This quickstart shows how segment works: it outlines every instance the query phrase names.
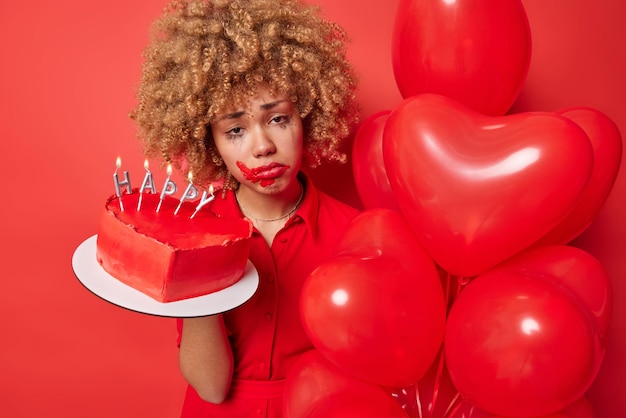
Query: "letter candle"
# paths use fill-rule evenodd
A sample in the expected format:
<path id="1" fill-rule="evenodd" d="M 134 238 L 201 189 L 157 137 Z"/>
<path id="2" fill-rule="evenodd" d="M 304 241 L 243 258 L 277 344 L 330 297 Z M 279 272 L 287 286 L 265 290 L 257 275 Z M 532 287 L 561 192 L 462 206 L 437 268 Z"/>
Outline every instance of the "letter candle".
<path id="1" fill-rule="evenodd" d="M 132 193 L 132 190 L 129 177 L 128 171 L 123 171 L 124 181 L 120 181 L 118 175 L 118 171 L 121 166 L 121 158 L 118 156 L 116 160 L 116 168 L 113 176 L 116 193 L 119 199 L 120 209 L 123 213 L 124 209 L 122 198 L 122 186 L 126 187 L 127 193 Z"/>
<path id="2" fill-rule="evenodd" d="M 191 171 L 189 171 L 188 174 L 188 179 L 189 183 L 185 191 L 182 196 L 178 205 L 174 213 L 176 216 L 178 213 L 179 209 L 180 209 L 183 202 L 188 199 L 191 200 L 195 199 L 198 195 L 198 191 L 197 189 L 193 184 L 193 176 Z"/>
<path id="3" fill-rule="evenodd" d="M 156 193 L 156 189 L 151 171 L 149 169 L 149 164 L 148 159 L 145 159 L 144 164 L 144 168 L 146 171 L 142 184 L 139 191 L 140 195 L 138 201 L 137 210 L 138 212 L 141 208 L 143 193 L 146 188 L 150 190 L 152 194 Z"/>
<path id="4" fill-rule="evenodd" d="M 160 200 L 156 210 L 157 214 L 160 210 L 161 206 L 163 200 L 166 195 L 172 195 L 176 192 L 177 188 L 176 184 L 171 180 L 172 169 L 171 164 L 168 164 L 167 169 L 167 178 L 164 184 L 163 189 L 160 196 Z"/>
<path id="5" fill-rule="evenodd" d="M 204 206 L 215 198 L 213 185 L 211 184 L 209 187 L 209 191 L 203 191 L 203 193 L 199 203 L 196 207 L 194 212 L 193 213 L 190 217 L 190 219 L 193 219 L 198 211 Z"/>

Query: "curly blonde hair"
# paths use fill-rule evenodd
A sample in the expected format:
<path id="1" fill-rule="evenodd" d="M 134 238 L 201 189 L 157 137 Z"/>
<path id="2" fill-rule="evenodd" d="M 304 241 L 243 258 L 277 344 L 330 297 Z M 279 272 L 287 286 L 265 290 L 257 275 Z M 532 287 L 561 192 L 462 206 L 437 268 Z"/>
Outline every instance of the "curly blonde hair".
<path id="1" fill-rule="evenodd" d="M 356 76 L 345 55 L 345 46 L 348 40 L 343 29 L 319 16 L 317 7 L 301 3 L 296 0 L 175 0 L 167 5 L 162 16 L 154 22 L 152 39 L 145 51 L 137 107 L 130 113 L 138 126 L 138 136 L 143 142 L 147 157 L 162 157 L 164 161 L 173 163 L 177 168 L 194 172 L 194 181 L 201 184 L 227 178 L 227 171 L 213 141 L 210 126 L 216 115 L 248 101 L 260 85 L 267 86 L 274 93 L 285 94 L 296 103 L 304 128 L 304 165 L 314 168 L 324 160 L 345 161 L 346 157 L 339 149 L 358 121 L 355 97 Z"/>

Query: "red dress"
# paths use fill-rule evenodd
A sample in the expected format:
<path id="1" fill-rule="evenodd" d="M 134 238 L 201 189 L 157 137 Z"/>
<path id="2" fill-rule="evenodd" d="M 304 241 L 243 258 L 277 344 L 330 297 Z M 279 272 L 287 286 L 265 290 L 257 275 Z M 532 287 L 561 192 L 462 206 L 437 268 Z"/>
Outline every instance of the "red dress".
<path id="1" fill-rule="evenodd" d="M 227 399 L 221 404 L 210 404 L 200 399 L 192 387 L 188 387 L 181 418 L 229 417 L 266 417 L 275 418 L 281 416 L 283 384 L 287 372 L 299 355 L 313 347 L 303 329 L 299 314 L 299 301 L 301 288 L 306 277 L 322 262 L 328 257 L 349 223 L 358 214 L 357 210 L 317 190 L 307 176 L 301 176 L 305 187 L 305 196 L 301 205 L 294 215 L 276 235 L 270 248 L 257 230 L 253 233 L 250 259 L 259 273 L 259 286 L 253 297 L 240 307 L 223 314 L 234 355 L 235 363 L 233 382 Z M 222 217 L 242 217 L 233 194 L 229 192 L 224 199 L 216 198 L 210 209 Z M 179 330 L 183 323 L 179 320 Z"/>

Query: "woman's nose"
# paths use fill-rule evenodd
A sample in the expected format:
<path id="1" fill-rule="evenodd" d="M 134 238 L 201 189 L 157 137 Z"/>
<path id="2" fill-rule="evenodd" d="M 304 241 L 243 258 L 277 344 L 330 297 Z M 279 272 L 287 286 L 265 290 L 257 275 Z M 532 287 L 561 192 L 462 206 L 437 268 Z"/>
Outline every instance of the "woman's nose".
<path id="1" fill-rule="evenodd" d="M 276 152 L 276 147 L 270 136 L 264 129 L 260 128 L 254 131 L 253 148 L 253 153 L 255 157 L 260 157 L 270 155 Z"/>

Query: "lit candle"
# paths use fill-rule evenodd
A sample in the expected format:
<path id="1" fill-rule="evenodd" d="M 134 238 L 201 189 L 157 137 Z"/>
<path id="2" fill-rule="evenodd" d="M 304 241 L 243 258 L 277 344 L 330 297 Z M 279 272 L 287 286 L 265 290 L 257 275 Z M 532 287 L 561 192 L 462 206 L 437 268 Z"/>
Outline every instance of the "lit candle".
<path id="1" fill-rule="evenodd" d="M 119 199 L 120 209 L 123 213 L 124 209 L 122 198 L 122 187 L 125 187 L 128 194 L 132 193 L 132 189 L 131 186 L 128 172 L 126 171 L 123 172 L 124 180 L 120 182 L 118 175 L 118 171 L 121 166 L 121 158 L 118 156 L 116 160 L 116 168 L 113 176 L 116 193 Z"/>
<path id="2" fill-rule="evenodd" d="M 160 200 L 158 205 L 156 209 L 156 213 L 160 211 L 161 205 L 163 200 L 166 195 L 170 196 L 176 193 L 177 187 L 175 183 L 171 179 L 172 169 L 171 164 L 168 164 L 167 169 L 167 178 L 164 184 L 163 189 L 160 196 Z"/>
<path id="3" fill-rule="evenodd" d="M 142 203 L 143 193 L 145 189 L 149 189 L 152 193 L 156 193 L 156 188 L 154 184 L 152 173 L 149 169 L 149 163 L 146 158 L 144 162 L 144 167 L 146 171 L 142 184 L 139 191 L 140 195 L 138 200 L 137 211 L 139 211 Z"/>
<path id="4" fill-rule="evenodd" d="M 213 185 L 211 185 L 210 184 L 208 194 L 207 191 L 203 191 L 203 193 L 199 203 L 196 207 L 194 212 L 193 213 L 190 217 L 190 219 L 193 219 L 198 211 L 204 206 L 215 198 Z"/>
<path id="5" fill-rule="evenodd" d="M 185 191 L 182 196 L 178 205 L 174 213 L 176 215 L 177 215 L 179 210 L 181 207 L 182 203 L 186 200 L 192 200 L 198 197 L 198 192 L 197 188 L 193 185 L 193 181 L 192 180 L 193 178 L 191 170 L 188 173 L 188 179 L 189 183 Z"/>

